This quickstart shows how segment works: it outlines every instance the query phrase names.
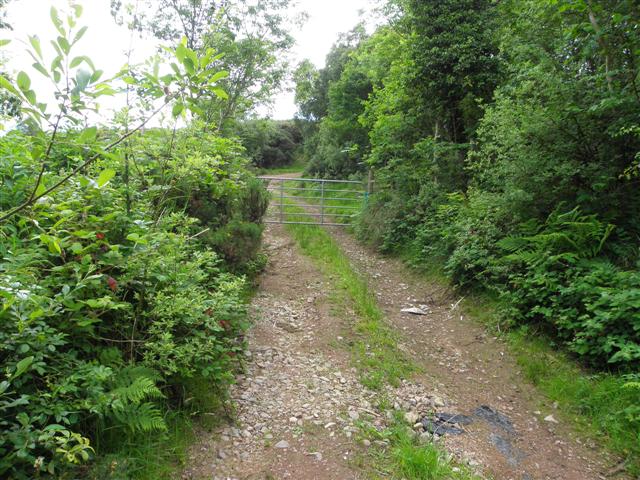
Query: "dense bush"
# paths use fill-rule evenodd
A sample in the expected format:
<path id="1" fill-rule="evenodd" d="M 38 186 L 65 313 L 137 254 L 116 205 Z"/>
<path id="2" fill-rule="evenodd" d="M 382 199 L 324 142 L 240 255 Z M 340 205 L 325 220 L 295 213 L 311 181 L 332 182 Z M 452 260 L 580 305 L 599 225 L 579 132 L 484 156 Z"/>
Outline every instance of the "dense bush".
<path id="1" fill-rule="evenodd" d="M 598 258 L 614 227 L 602 223 L 594 216 L 584 216 L 575 210 L 562 215 L 553 214 L 544 225 L 531 235 L 506 238 L 500 242 L 503 248 L 511 252 L 504 260 L 509 264 L 509 282 L 504 294 L 513 308 L 513 318 L 517 321 L 543 326 L 568 345 L 570 349 L 593 365 L 605 364 L 637 367 L 640 363 L 640 273 L 633 271 L 622 271 L 609 261 Z"/>
<path id="2" fill-rule="evenodd" d="M 83 463 L 93 452 L 89 444 L 101 429 L 121 429 L 125 432 L 163 430 L 164 424 L 157 397 L 179 403 L 184 390 L 178 386 L 196 376 L 222 386 L 231 382 L 234 357 L 243 345 L 237 343 L 238 334 L 244 329 L 243 279 L 224 272 L 227 268 L 216 251 L 209 250 L 206 236 L 193 238 L 208 224 L 184 214 L 182 201 L 169 206 L 160 202 L 164 193 L 160 177 L 146 176 L 147 189 L 137 190 L 134 212 L 126 214 L 121 177 L 117 176 L 108 183 L 93 182 L 90 171 L 86 176 L 42 200 L 30 215 L 1 227 L 0 294 L 4 303 L 0 316 L 0 357 L 5 370 L 12 373 L 2 384 L 2 423 L 5 433 L 0 437 L 1 471 L 16 478 L 31 478 L 33 472 L 46 471 L 59 475 L 68 463 Z M 238 241 L 243 247 L 242 257 L 229 260 L 247 263 L 255 256 L 261 230 L 257 223 L 243 223 L 239 200 L 244 194 L 241 165 L 218 164 L 225 177 L 233 177 L 234 187 L 224 191 L 224 178 L 175 172 L 174 185 L 189 186 L 188 204 L 198 198 L 203 209 L 214 209 L 195 192 L 217 190 L 210 202 L 236 205 L 229 224 L 214 227 L 229 240 L 215 245 L 226 258 L 229 246 Z M 23 179 L 33 178 L 35 165 L 25 164 L 27 140 L 11 135 L 0 142 L 3 184 L 0 190 L 3 211 L 12 205 Z M 191 150 L 200 161 L 215 162 L 215 157 Z M 237 236 L 239 224 L 253 233 L 249 238 Z M 162 204 L 162 215 L 155 217 Z"/>
<path id="3" fill-rule="evenodd" d="M 232 380 L 246 325 L 244 301 L 246 278 L 229 272 L 237 268 L 254 269 L 267 196 L 248 171 L 241 144 L 217 136 L 194 121 L 187 129 L 140 129 L 80 127 L 83 116 L 101 92 L 113 92 L 111 85 L 99 83 L 99 71 L 87 72 L 69 58 L 80 7 L 63 22 L 54 9 L 51 16 L 61 36 L 54 42 L 60 55 L 52 64 L 51 80 L 75 86 L 58 97 L 58 121 L 50 132 L 40 127 L 49 117 L 46 104 L 38 103 L 28 75 L 21 71 L 15 85 L 5 81 L 1 86 L 21 99 L 26 133 L 11 131 L 0 140 L 0 361 L 4 374 L 0 384 L 0 477 L 5 478 L 78 478 L 80 466 L 95 458 L 111 446 L 103 439 L 134 439 L 143 434 L 164 434 L 166 414 L 187 402 L 192 384 L 204 380 L 218 396 Z M 145 108 L 159 98 L 172 106 L 175 117 L 188 110 L 197 113 L 200 99 L 217 94 L 211 50 L 201 57 L 182 43 L 172 52 L 174 74 L 159 78 L 156 72 L 124 71 L 121 77 L 128 86 L 140 76 L 140 117 L 154 116 Z M 34 58 L 42 59 L 38 38 L 31 38 Z M 76 65 L 77 73 L 64 68 L 66 64 Z M 223 236 L 226 241 L 212 241 L 210 236 Z"/>
<path id="4" fill-rule="evenodd" d="M 367 168 L 375 169 L 376 194 L 359 220 L 358 235 L 386 251 L 403 252 L 416 267 L 439 267 L 457 286 L 503 292 L 514 323 L 536 326 L 553 336 L 590 365 L 606 369 L 636 369 L 639 344 L 636 301 L 638 248 L 638 168 L 640 99 L 637 86 L 640 43 L 638 10 L 631 1 L 498 2 L 461 0 L 389 2 L 395 15 L 392 25 L 379 28 L 373 35 L 356 37 L 335 47 L 325 70 L 315 72 L 303 63 L 298 72 L 297 96 L 302 116 L 319 124 L 316 131 L 305 140 L 314 174 L 333 176 Z M 517 253 L 519 261 L 506 261 L 505 238 L 530 239 Z M 588 232 L 572 230 L 578 226 L 601 226 L 607 235 L 581 238 Z M 565 235 L 566 244 L 543 245 L 541 240 Z"/>
<path id="5" fill-rule="evenodd" d="M 290 166 L 297 160 L 302 141 L 302 133 L 296 122 L 290 121 L 279 121 L 264 119 L 258 120 L 247 120 L 239 123 L 236 128 L 239 137 L 253 165 L 259 168 L 273 168 Z"/>

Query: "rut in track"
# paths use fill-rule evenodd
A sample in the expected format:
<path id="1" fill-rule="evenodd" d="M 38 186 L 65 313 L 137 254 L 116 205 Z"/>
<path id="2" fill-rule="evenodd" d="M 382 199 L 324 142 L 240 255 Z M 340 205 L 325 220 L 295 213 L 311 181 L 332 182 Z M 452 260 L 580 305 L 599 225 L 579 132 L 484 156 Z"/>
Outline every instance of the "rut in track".
<path id="1" fill-rule="evenodd" d="M 377 410 L 378 394 L 362 387 L 351 364 L 347 343 L 354 312 L 335 312 L 329 296 L 333 285 L 297 247 L 283 226 L 268 226 L 265 237 L 265 250 L 270 259 L 252 306 L 254 326 L 249 335 L 248 367 L 231 391 L 237 408 L 237 422 L 214 432 L 200 431 L 199 442 L 192 448 L 183 479 L 369 479 L 367 449 L 386 447 L 363 440 L 358 431 L 358 422 L 366 421 L 379 428 L 386 422 L 385 414 Z M 566 425 L 546 422 L 537 411 L 545 408 L 541 396 L 523 380 L 506 347 L 460 313 L 451 294 L 412 275 L 399 261 L 387 259 L 362 247 L 340 228 L 331 231 L 359 273 L 367 280 L 389 322 L 399 333 L 402 348 L 422 369 L 424 373 L 385 393 L 395 407 L 420 417 L 435 410 L 473 416 L 473 423 L 464 427 L 465 435 L 442 437 L 443 445 L 460 461 L 472 464 L 478 472 L 499 480 L 557 479 L 562 480 L 601 480 L 612 461 L 587 442 L 581 442 Z M 400 312 L 406 307 L 421 307 L 428 315 L 418 316 Z"/>

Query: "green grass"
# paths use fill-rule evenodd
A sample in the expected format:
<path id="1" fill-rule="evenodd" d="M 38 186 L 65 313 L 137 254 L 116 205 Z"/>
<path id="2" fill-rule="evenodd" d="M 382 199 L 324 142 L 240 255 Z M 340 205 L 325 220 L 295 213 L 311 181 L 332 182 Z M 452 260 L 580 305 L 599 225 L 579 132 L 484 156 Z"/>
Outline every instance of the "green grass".
<path id="1" fill-rule="evenodd" d="M 374 442 L 381 440 L 387 442 L 389 446 L 385 448 L 372 447 L 368 458 L 361 461 L 359 465 L 372 471 L 372 478 L 381 480 L 389 478 L 407 480 L 480 480 L 481 477 L 474 475 L 467 467 L 456 464 L 452 459 L 440 446 L 429 441 L 421 441 L 404 422 L 400 413 L 396 413 L 390 426 L 380 431 L 365 425 L 361 427 L 362 437 Z"/>
<path id="2" fill-rule="evenodd" d="M 384 316 L 366 283 L 353 268 L 348 258 L 328 232 L 321 227 L 301 225 L 287 225 L 288 229 L 304 253 L 315 261 L 325 276 L 334 282 L 332 300 L 344 315 L 350 311 L 355 312 L 355 317 L 350 325 L 351 347 L 353 362 L 360 374 L 360 383 L 373 390 L 382 390 L 385 385 L 395 386 L 403 379 L 410 377 L 419 368 L 399 349 L 397 334 L 384 322 Z M 463 467 L 457 467 L 440 446 L 430 443 L 421 443 L 402 419 L 402 413 L 397 413 L 392 425 L 381 432 L 363 423 L 363 435 L 373 440 L 387 440 L 388 448 L 370 448 L 359 465 L 375 478 L 387 478 L 409 480 L 471 480 L 479 479 Z M 378 395 L 378 405 L 382 410 L 391 409 L 383 392 Z M 288 209 L 293 213 L 299 211 L 299 207 L 292 206 Z"/>
<path id="3" fill-rule="evenodd" d="M 265 169 L 258 169 L 258 174 L 263 175 L 275 175 L 297 173 L 301 173 L 305 171 L 306 165 L 302 159 L 298 159 L 291 165 L 286 166 L 277 168 Z"/>

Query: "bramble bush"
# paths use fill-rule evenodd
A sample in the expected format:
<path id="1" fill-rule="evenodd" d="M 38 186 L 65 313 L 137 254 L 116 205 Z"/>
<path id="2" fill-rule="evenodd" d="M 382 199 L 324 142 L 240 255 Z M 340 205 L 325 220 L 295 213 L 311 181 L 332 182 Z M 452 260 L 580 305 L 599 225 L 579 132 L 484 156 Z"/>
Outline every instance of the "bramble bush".
<path id="1" fill-rule="evenodd" d="M 85 29 L 76 27 L 82 9 L 75 7 L 65 20 L 52 8 L 52 20 L 61 37 L 54 41 L 55 58 L 49 71 L 36 36 L 29 39 L 38 72 L 50 79 L 59 91 L 54 108 L 38 101 L 27 72 L 19 72 L 15 84 L 0 79 L 1 87 L 20 98 L 25 124 L 0 138 L 0 379 L 0 476 L 4 478 L 78 478 L 82 467 L 110 449 L 107 439 L 134 439 L 139 435 L 164 435 L 167 413 L 184 405 L 195 380 L 204 380 L 218 396 L 232 382 L 247 326 L 245 312 L 245 277 L 233 274 L 223 245 L 209 241 L 206 232 L 235 232 L 231 224 L 254 230 L 252 236 L 239 242 L 238 256 L 230 260 L 254 265 L 266 198 L 247 169 L 242 147 L 196 126 L 172 131 L 156 128 L 142 132 L 143 125 L 165 106 L 177 117 L 198 113 L 198 102 L 210 96 L 225 96 L 215 85 L 223 75 L 215 69 L 216 54 L 210 50 L 201 56 L 181 43 L 169 51 L 172 73 L 160 77 L 157 60 L 150 71 L 126 70 L 109 82 L 100 82 L 101 73 L 88 58 L 70 55 Z M 139 127 L 86 127 L 83 116 L 99 96 L 114 93 L 118 83 L 139 86 Z"/>
<path id="2" fill-rule="evenodd" d="M 600 256 L 614 227 L 601 222 L 593 215 L 582 215 L 577 208 L 565 214 L 553 213 L 544 225 L 535 229 L 531 235 L 513 236 L 502 240 L 499 245 L 509 253 L 503 261 L 509 265 L 509 279 L 504 294 L 512 308 L 511 315 L 515 321 L 542 326 L 568 346 L 570 350 L 594 366 L 605 364 L 627 368 L 637 368 L 640 363 L 640 274 L 635 271 L 625 271 Z"/>

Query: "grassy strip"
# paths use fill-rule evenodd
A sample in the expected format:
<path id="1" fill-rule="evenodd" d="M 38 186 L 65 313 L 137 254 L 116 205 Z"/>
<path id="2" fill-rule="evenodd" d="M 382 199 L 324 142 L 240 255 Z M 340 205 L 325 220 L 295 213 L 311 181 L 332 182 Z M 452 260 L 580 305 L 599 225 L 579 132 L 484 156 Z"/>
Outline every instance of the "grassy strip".
<path id="1" fill-rule="evenodd" d="M 400 380 L 406 378 L 416 371 L 416 367 L 398 348 L 396 335 L 386 324 L 374 297 L 369 291 L 367 284 L 352 268 L 349 260 L 326 230 L 319 227 L 307 225 L 288 225 L 288 229 L 305 254 L 315 260 L 325 275 L 333 278 L 337 299 L 353 308 L 357 317 L 354 329 L 356 336 L 352 349 L 355 363 L 360 373 L 361 382 L 370 389 L 379 390 L 386 384 L 398 385 Z M 293 213 L 298 207 L 290 207 Z"/>
<path id="2" fill-rule="evenodd" d="M 399 349 L 395 332 L 385 324 L 383 315 L 365 281 L 354 271 L 348 258 L 326 230 L 316 226 L 288 225 L 288 229 L 305 254 L 314 260 L 324 274 L 334 280 L 336 300 L 339 306 L 347 305 L 355 311 L 357 317 L 353 330 L 356 338 L 352 347 L 354 362 L 360 373 L 361 382 L 370 389 L 381 390 L 386 384 L 397 385 L 400 380 L 410 375 L 418 369 Z M 390 447 L 382 449 L 370 449 L 374 464 L 364 460 L 361 465 L 368 470 L 373 470 L 374 478 L 386 478 L 412 480 L 472 480 L 477 478 L 465 468 L 455 466 L 450 457 L 437 445 L 420 442 L 399 414 L 390 427 L 381 432 L 371 428 L 364 431 L 365 436 L 372 440 L 385 440 Z M 299 207 L 289 207 L 293 214 Z"/>

